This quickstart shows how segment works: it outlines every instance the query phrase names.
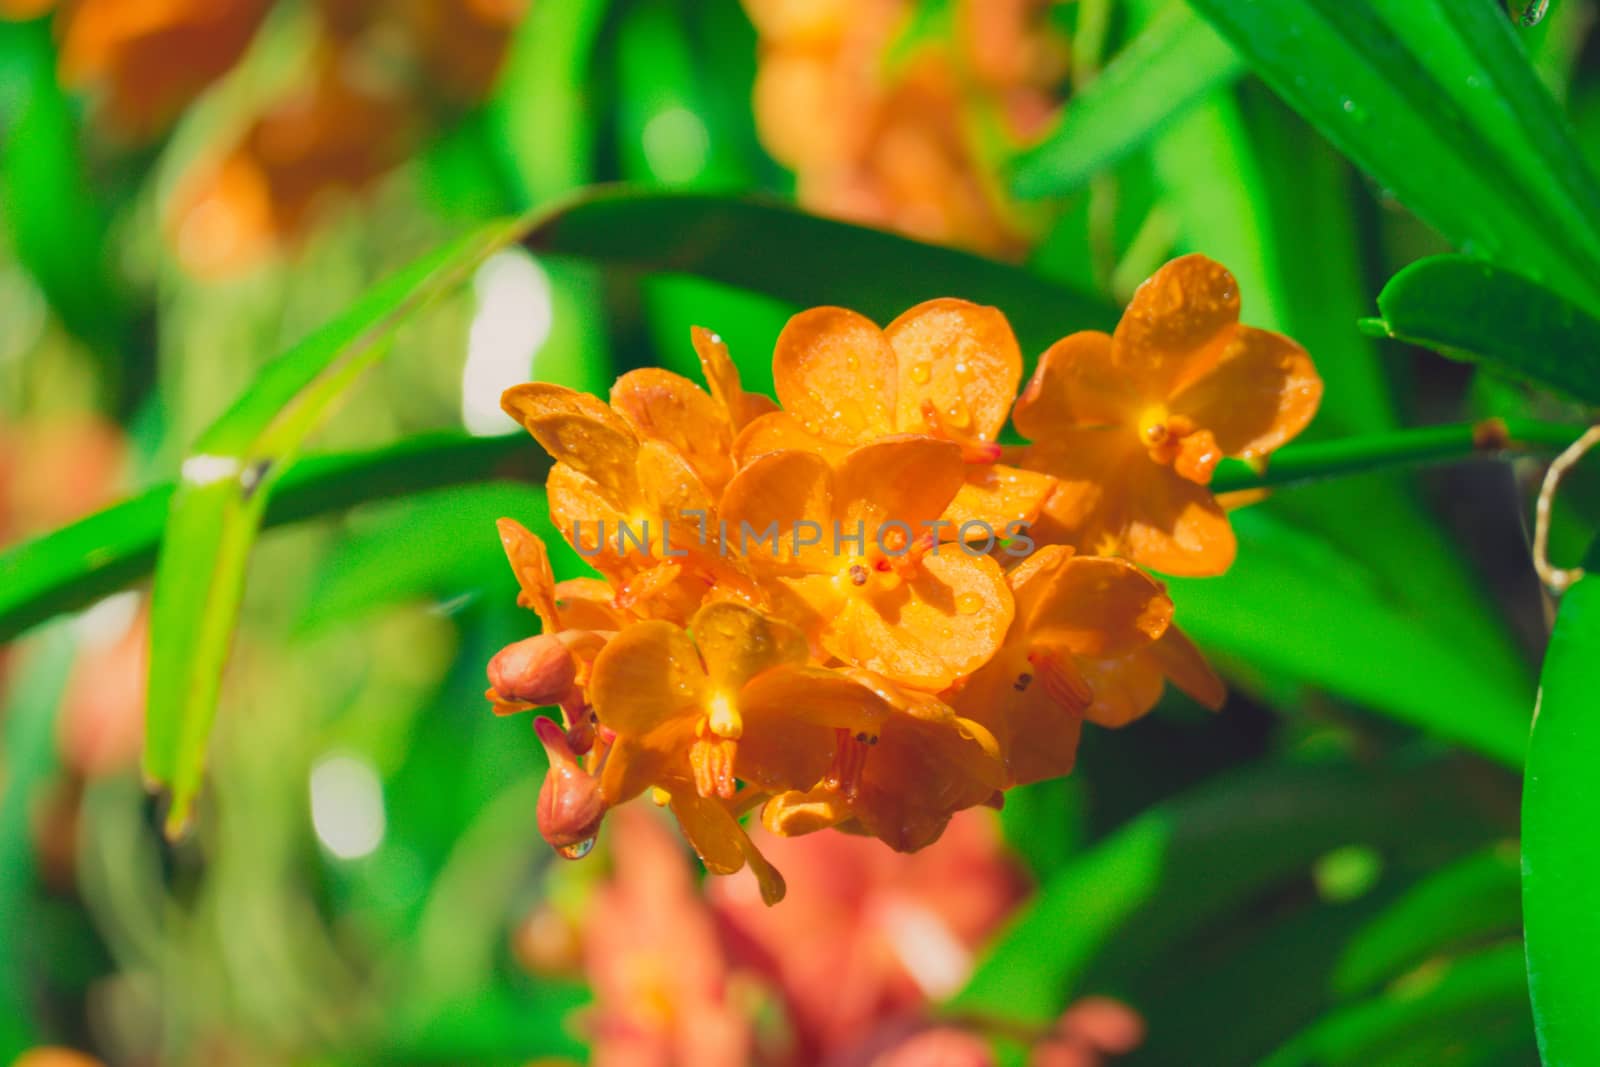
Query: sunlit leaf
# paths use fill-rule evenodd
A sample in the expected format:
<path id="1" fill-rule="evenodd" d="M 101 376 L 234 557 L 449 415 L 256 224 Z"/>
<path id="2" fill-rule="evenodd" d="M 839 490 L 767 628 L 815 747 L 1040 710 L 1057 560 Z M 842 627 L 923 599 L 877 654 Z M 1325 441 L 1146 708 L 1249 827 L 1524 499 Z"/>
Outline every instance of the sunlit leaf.
<path id="1" fill-rule="evenodd" d="M 1233 49 L 1183 3 L 1171 5 L 1137 36 L 1092 82 L 1072 95 L 1061 120 L 1044 142 L 1022 154 L 1014 165 L 1013 188 L 1021 197 L 1057 195 L 1072 191 L 1146 142 L 1165 124 L 1216 86 L 1237 77 L 1244 68 Z"/>
<path id="2" fill-rule="evenodd" d="M 1498 373 L 1600 406 L 1600 321 L 1578 305 L 1541 284 L 1478 259 L 1453 254 L 1422 259 L 1394 275 L 1377 299 L 1386 331 L 1394 338 L 1432 348 L 1444 355 L 1477 363 Z"/>

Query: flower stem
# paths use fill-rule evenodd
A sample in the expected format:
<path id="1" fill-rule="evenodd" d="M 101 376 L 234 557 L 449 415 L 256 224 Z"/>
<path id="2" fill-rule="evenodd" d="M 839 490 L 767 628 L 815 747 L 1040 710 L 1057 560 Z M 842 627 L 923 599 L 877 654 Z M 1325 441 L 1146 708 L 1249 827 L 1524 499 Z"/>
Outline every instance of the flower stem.
<path id="1" fill-rule="evenodd" d="M 1275 455 L 1265 471 L 1258 471 L 1243 461 L 1226 461 L 1218 467 L 1210 488 L 1217 493 L 1295 485 L 1355 474 L 1471 458 L 1526 454 L 1553 454 L 1561 451 L 1582 435 L 1586 427 L 1526 420 L 1503 420 L 1496 418 L 1478 422 L 1426 427 L 1292 446 Z"/>

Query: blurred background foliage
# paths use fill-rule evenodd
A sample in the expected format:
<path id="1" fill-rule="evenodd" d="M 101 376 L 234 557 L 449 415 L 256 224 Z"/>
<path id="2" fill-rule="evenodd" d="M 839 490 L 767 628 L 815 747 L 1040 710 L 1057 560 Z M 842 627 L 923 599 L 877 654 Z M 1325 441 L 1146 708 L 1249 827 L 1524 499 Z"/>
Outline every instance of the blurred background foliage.
<path id="1" fill-rule="evenodd" d="M 795 879 L 789 903 L 764 919 L 738 886 L 703 893 L 645 818 L 607 835 L 644 842 L 566 865 L 539 842 L 532 815 L 544 758 L 527 724 L 493 719 L 481 698 L 488 656 L 532 630 L 493 530 L 500 515 L 547 527 L 537 452 L 498 410 L 500 390 L 531 377 L 601 392 L 625 369 L 655 363 L 698 378 L 689 326 L 719 331 L 752 388 L 770 389 L 769 351 L 786 317 L 804 303 L 845 303 L 882 319 L 933 295 L 992 301 L 1012 316 L 1030 361 L 1055 336 L 1110 324 L 1136 284 L 1174 253 L 1203 250 L 1239 277 L 1247 320 L 1304 342 L 1328 383 L 1313 440 L 1383 439 L 1406 427 L 1500 417 L 1580 426 L 1592 405 L 1600 249 L 1600 68 L 1590 0 L 1560 0 L 1530 29 L 1493 4 L 1076 0 L 194 0 L 0 0 L 0 515 L 4 701 L 0 825 L 0 1057 L 68 1045 L 112 1063 L 525 1063 L 549 1056 L 617 1063 L 713 1063 L 710 1034 L 735 1027 L 761 1063 L 865 1062 L 875 1032 L 944 1014 L 997 1039 L 1004 1056 L 1090 993 L 1119 997 L 1145 1021 L 1137 1064 L 1524 1064 L 1536 1062 L 1518 909 L 1518 787 L 1537 675 L 1553 611 L 1527 560 L 1535 459 L 1369 473 L 1281 490 L 1234 513 L 1240 560 L 1225 578 L 1171 583 L 1182 621 L 1233 683 L 1229 706 L 1215 718 L 1173 693 L 1151 719 L 1088 737 L 1074 778 L 1024 788 L 920 858 L 867 857 L 853 842 L 807 846 L 785 868 L 859 874 Z M 1554 556 L 1576 560 L 1600 512 L 1600 487 L 1578 471 L 1556 510 Z M 1462 275 L 1377 295 L 1409 263 L 1455 249 L 1521 276 Z M 148 750 L 141 765 L 153 555 L 164 524 Z M 169 844 L 167 802 L 142 788 L 146 774 L 199 801 L 190 833 Z M 28 540 L 126 497 L 132 504 L 52 538 Z M 696 1001 L 702 971 L 721 993 Z"/>

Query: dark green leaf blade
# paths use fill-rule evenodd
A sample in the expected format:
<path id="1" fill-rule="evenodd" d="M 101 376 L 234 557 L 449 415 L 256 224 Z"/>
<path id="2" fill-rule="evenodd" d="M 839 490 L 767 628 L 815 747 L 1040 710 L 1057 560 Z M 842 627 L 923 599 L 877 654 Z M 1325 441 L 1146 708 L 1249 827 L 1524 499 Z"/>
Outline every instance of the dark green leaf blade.
<path id="1" fill-rule="evenodd" d="M 1596 716 L 1595 669 L 1600 660 L 1600 577 L 1592 574 L 1579 580 L 1564 593 L 1544 663 L 1528 754 L 1522 808 L 1522 889 L 1528 977 L 1540 1049 L 1546 1065 L 1572 1067 L 1600 1062 L 1600 972 L 1594 947 L 1600 944 L 1600 915 L 1596 887 L 1600 885 L 1600 838 L 1593 830 L 1600 821 L 1600 791 L 1595 788 L 1595 768 L 1600 765 L 1600 717 Z M 1589 568 L 1600 564 L 1600 552 L 1590 551 Z"/>
<path id="2" fill-rule="evenodd" d="M 1600 404 L 1600 321 L 1574 302 L 1532 280 L 1468 256 L 1452 255 L 1425 258 L 1404 268 L 1389 281 L 1377 300 L 1387 331 L 1394 338 L 1434 349 L 1449 357 L 1479 363 L 1502 374 L 1593 404 Z"/>
<path id="3" fill-rule="evenodd" d="M 1058 125 L 1043 142 L 1022 154 L 1014 164 L 1013 188 L 1020 197 L 1061 195 L 1072 191 L 1146 142 L 1174 117 L 1211 90 L 1241 75 L 1244 67 L 1234 50 L 1183 3 L 1167 7 L 1089 85 L 1074 93 Z"/>

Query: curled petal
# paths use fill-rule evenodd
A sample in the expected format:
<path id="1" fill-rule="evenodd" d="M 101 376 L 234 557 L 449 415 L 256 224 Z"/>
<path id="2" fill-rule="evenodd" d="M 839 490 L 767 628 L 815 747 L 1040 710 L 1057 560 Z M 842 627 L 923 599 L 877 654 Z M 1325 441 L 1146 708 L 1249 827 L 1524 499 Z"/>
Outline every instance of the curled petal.
<path id="1" fill-rule="evenodd" d="M 642 737 L 672 719 L 697 714 L 704 701 L 707 679 L 698 654 L 683 630 L 665 621 L 653 620 L 632 624 L 613 637 L 595 661 L 588 695 L 602 724 L 623 736 Z"/>
<path id="2" fill-rule="evenodd" d="M 1213 711 L 1219 710 L 1226 700 L 1226 686 L 1199 650 L 1187 636 L 1175 626 L 1169 626 L 1161 638 L 1148 650 L 1148 654 L 1159 667 L 1162 674 L 1192 699 Z"/>
<path id="3" fill-rule="evenodd" d="M 543 541 L 516 521 L 508 518 L 500 518 L 496 523 L 504 549 L 520 588 L 518 604 L 534 610 L 539 617 L 545 633 L 551 633 L 561 628 L 554 593 L 555 582 L 547 551 Z"/>
<path id="4" fill-rule="evenodd" d="M 731 476 L 732 426 L 725 409 L 689 380 L 658 367 L 632 370 L 617 380 L 610 393 L 611 406 L 626 420 L 640 438 L 668 444 L 684 458 L 705 485 L 719 489 Z"/>
<path id="5" fill-rule="evenodd" d="M 769 831 L 780 836 L 799 836 L 834 827 L 852 817 L 849 804 L 836 792 L 824 786 L 807 791 L 795 791 L 774 796 L 764 806 L 761 817 L 762 825 Z"/>
<path id="6" fill-rule="evenodd" d="M 628 426 L 608 405 L 593 396 L 550 383 L 528 383 L 508 389 L 502 396 L 502 408 L 525 427 L 557 463 L 565 464 L 595 481 L 617 504 L 624 504 L 636 497 L 635 462 L 639 443 Z"/>
<path id="7" fill-rule="evenodd" d="M 896 425 L 904 432 L 922 431 L 924 401 L 929 402 L 943 423 L 958 435 L 993 442 L 1005 422 L 1021 376 L 1022 359 L 1016 338 L 1005 316 L 997 309 L 949 297 L 924 302 L 897 317 L 883 332 L 895 354 L 898 372 Z"/>
<path id="8" fill-rule="evenodd" d="M 1187 416 L 1211 433 L 1223 454 L 1251 458 L 1267 454 L 1295 436 L 1308 424 L 1318 408 L 1324 386 L 1306 350 L 1285 336 L 1244 326 L 1234 329 L 1212 365 L 1186 383 L 1170 403 L 1173 413 Z"/>
<path id="9" fill-rule="evenodd" d="M 1191 254 L 1167 263 L 1137 289 L 1116 330 L 1114 340 L 1116 366 L 1136 395 L 1149 402 L 1164 402 L 1213 357 L 1213 346 L 1224 344 L 1239 318 L 1240 301 L 1237 283 L 1226 268 L 1202 255 Z"/>
<path id="10" fill-rule="evenodd" d="M 1093 694 L 1093 699 L 1084 713 L 1084 718 L 1102 727 L 1121 728 L 1141 718 L 1157 704 L 1164 690 L 1164 675 L 1148 648 L 1118 659 L 1095 659 L 1081 660 L 1078 665 Z"/>
<path id="11" fill-rule="evenodd" d="M 733 428 L 737 432 L 762 415 L 777 411 L 777 405 L 768 396 L 746 392 L 743 388 L 738 369 L 729 355 L 728 347 L 718 335 L 699 326 L 693 326 L 691 330 L 691 339 L 712 397 L 722 405 Z"/>
<path id="12" fill-rule="evenodd" d="M 791 318 L 778 338 L 774 354 L 774 382 L 782 407 L 800 420 L 807 431 L 838 442 L 860 443 L 895 431 L 897 369 L 895 355 L 877 326 L 862 315 L 837 307 L 822 307 L 804 311 Z"/>

